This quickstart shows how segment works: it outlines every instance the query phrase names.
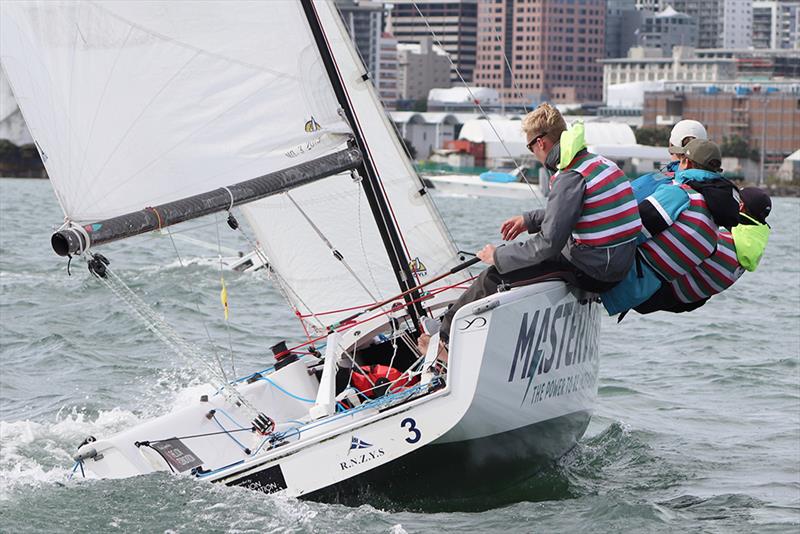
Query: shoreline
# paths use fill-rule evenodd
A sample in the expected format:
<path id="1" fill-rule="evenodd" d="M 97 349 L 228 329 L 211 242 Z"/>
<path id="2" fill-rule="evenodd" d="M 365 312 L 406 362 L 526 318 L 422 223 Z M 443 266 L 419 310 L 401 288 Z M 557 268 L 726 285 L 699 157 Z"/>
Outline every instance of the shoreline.
<path id="1" fill-rule="evenodd" d="M 771 197 L 800 197 L 800 184 L 768 184 L 760 187 L 769 193 Z M 29 169 L 22 173 L 15 173 L 15 176 L 9 176 L 0 174 L 0 179 L 26 179 L 45 180 L 49 179 L 44 169 Z M 736 183 L 740 189 L 744 187 L 758 187 L 755 183 L 749 182 Z"/>

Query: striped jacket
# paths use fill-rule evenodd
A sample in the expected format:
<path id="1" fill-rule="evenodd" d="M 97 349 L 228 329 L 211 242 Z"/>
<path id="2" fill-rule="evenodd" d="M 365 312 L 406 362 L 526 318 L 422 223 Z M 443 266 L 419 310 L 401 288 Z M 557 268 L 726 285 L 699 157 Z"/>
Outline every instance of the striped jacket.
<path id="1" fill-rule="evenodd" d="M 720 231 L 716 252 L 687 274 L 670 282 L 670 289 L 678 301 L 685 303 L 691 303 L 701 301 L 721 292 L 729 287 L 746 271 L 739 263 L 732 234 L 726 231 Z"/>
<path id="2" fill-rule="evenodd" d="M 611 247 L 634 240 L 642 228 L 637 205 L 629 182 L 622 171 L 612 162 L 601 156 L 586 152 L 575 157 L 571 163 L 561 172 L 572 170 L 582 175 L 586 181 L 586 189 L 581 214 L 571 234 L 576 243 L 597 247 Z M 556 180 L 558 173 L 550 179 Z"/>
<path id="3" fill-rule="evenodd" d="M 714 253 L 717 243 L 718 229 L 702 195 L 683 184 L 679 186 L 689 197 L 688 205 L 669 226 L 640 245 L 639 250 L 643 258 L 654 271 L 664 280 L 671 281 L 688 273 Z"/>

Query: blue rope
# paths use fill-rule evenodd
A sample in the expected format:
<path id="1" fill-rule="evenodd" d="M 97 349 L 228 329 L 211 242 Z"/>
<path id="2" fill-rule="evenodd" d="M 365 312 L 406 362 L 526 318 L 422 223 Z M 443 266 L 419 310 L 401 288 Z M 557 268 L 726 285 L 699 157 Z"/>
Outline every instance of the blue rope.
<path id="1" fill-rule="evenodd" d="M 310 403 L 315 403 L 315 400 L 309 399 L 304 398 L 296 395 L 288 391 L 280 386 L 272 380 L 266 377 L 262 376 L 259 380 L 263 380 L 268 382 L 277 389 L 285 394 L 290 397 L 303 402 Z"/>
<path id="2" fill-rule="evenodd" d="M 69 476 L 68 475 L 68 480 L 71 480 L 73 477 L 79 466 L 81 469 L 82 477 L 85 478 L 85 473 L 83 468 L 83 464 L 82 460 L 77 460 L 75 463 Z"/>
<path id="3" fill-rule="evenodd" d="M 219 468 L 214 470 L 203 473 L 195 473 L 195 477 L 202 478 L 212 475 L 229 468 L 240 464 L 244 462 L 244 460 L 240 460 L 233 463 Z"/>
<path id="4" fill-rule="evenodd" d="M 212 417 L 215 422 L 224 433 L 238 445 L 244 450 L 248 450 L 248 447 L 245 446 L 230 433 L 218 420 L 215 413 Z"/>
<path id="5" fill-rule="evenodd" d="M 241 429 L 249 428 L 251 427 L 246 427 L 237 422 L 235 419 L 222 409 L 221 408 L 217 408 L 216 407 L 215 412 L 220 413 L 228 418 L 230 421 Z"/>

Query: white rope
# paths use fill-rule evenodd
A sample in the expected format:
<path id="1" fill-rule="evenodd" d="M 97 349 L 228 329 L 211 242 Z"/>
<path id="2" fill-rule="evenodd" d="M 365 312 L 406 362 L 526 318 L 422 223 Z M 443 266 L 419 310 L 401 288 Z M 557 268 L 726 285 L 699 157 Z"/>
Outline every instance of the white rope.
<path id="1" fill-rule="evenodd" d="M 305 219 L 318 236 L 351 275 L 354 279 L 374 302 L 380 302 L 380 300 L 375 296 L 352 268 L 341 253 L 334 247 L 330 241 L 316 224 L 312 220 L 308 214 L 307 214 L 287 191 L 286 196 Z"/>
<path id="2" fill-rule="evenodd" d="M 234 206 L 234 196 L 233 194 L 227 186 L 223 186 L 222 189 L 224 189 L 229 195 L 230 199 L 230 203 L 229 207 L 227 211 L 230 213 Z"/>

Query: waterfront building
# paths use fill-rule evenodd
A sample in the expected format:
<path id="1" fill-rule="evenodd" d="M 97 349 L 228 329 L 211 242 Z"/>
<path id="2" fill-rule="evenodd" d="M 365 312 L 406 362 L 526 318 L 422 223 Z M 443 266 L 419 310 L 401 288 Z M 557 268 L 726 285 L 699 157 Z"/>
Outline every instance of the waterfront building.
<path id="1" fill-rule="evenodd" d="M 710 139 L 720 142 L 726 137 L 737 136 L 748 141 L 751 147 L 759 151 L 764 148 L 765 163 L 776 166 L 800 146 L 800 79 L 792 82 L 784 82 L 708 84 L 704 87 L 697 85 L 689 87 L 679 83 L 666 84 L 663 91 L 644 93 L 643 126 L 658 126 L 671 127 L 680 120 L 688 118 L 700 121 L 706 126 Z"/>
<path id="2" fill-rule="evenodd" d="M 589 0 L 582 2 L 563 0 L 545 0 L 534 2 L 523 0 L 505 0 L 500 2 L 480 1 L 478 15 L 478 53 L 474 80 L 477 85 L 496 89 L 506 104 L 532 107 L 545 100 L 557 103 L 598 102 L 602 99 L 602 70 L 596 61 L 604 56 L 605 21 L 606 5 L 604 0 Z"/>
<path id="3" fill-rule="evenodd" d="M 752 42 L 754 48 L 787 49 L 800 49 L 800 1 L 753 1 L 753 13 Z"/>
<path id="4" fill-rule="evenodd" d="M 609 87 L 616 84 L 665 81 L 676 82 L 715 82 L 758 79 L 767 80 L 800 79 L 800 53 L 787 50 L 721 49 L 694 49 L 687 47 L 674 47 L 672 57 L 660 57 L 658 51 L 653 49 L 635 48 L 631 49 L 627 58 L 604 59 L 599 62 L 603 65 L 603 82 L 604 102 L 608 99 Z"/>
<path id="5" fill-rule="evenodd" d="M 450 61 L 446 51 L 433 43 L 431 37 L 426 37 L 418 44 L 397 44 L 398 68 L 398 91 L 400 100 L 411 101 L 422 99 L 427 99 L 430 89 L 437 88 L 445 88 L 450 86 Z"/>
<path id="6" fill-rule="evenodd" d="M 452 84 L 461 84 L 461 78 L 468 83 L 472 82 L 476 61 L 478 0 L 392 0 L 393 7 L 390 14 L 388 28 L 400 43 L 421 43 L 424 38 L 433 38 L 435 43 L 448 53 L 455 66 L 450 72 L 450 80 Z"/>

